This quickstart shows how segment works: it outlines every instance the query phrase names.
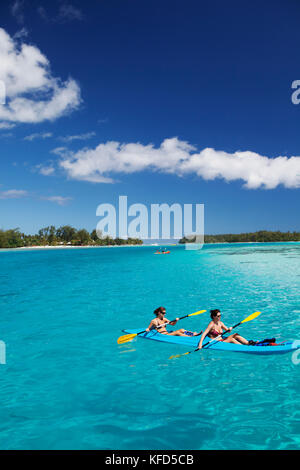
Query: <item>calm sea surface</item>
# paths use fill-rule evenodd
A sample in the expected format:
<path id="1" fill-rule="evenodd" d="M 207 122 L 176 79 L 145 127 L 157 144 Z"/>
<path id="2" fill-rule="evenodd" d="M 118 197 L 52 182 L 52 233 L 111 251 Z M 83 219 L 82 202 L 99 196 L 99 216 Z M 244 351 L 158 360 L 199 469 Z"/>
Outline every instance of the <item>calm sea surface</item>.
<path id="1" fill-rule="evenodd" d="M 174 360 L 168 360 L 170 355 L 187 351 L 185 347 L 137 339 L 123 345 L 116 345 L 123 328 L 147 327 L 157 306 L 165 305 L 169 319 L 202 309 L 220 308 L 225 326 L 231 326 L 257 310 L 262 312 L 261 316 L 239 328 L 239 332 L 249 339 L 276 337 L 277 341 L 300 338 L 300 244 L 236 244 L 232 245 L 208 245 L 199 251 L 188 251 L 181 247 L 171 247 L 171 255 L 154 256 L 154 247 L 140 247 L 7 251 L 0 251 L 0 339 L 6 343 L 6 365 L 0 365 L 0 449 L 296 449 L 300 447 L 300 409 L 299 404 L 300 366 L 293 363 L 291 354 L 279 356 L 250 356 L 237 353 L 202 351 Z M 177 326 L 198 331 L 208 325 L 209 313 L 182 320 Z"/>

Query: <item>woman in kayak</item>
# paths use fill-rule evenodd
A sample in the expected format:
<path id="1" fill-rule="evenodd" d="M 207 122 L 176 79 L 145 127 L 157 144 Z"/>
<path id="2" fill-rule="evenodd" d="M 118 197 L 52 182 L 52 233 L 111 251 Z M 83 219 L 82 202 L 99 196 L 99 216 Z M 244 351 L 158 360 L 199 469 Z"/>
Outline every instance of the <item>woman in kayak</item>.
<path id="1" fill-rule="evenodd" d="M 171 322 L 165 317 L 166 311 L 167 310 L 163 307 L 159 307 L 153 312 L 156 316 L 156 318 L 151 321 L 147 329 L 145 330 L 148 332 L 153 329 L 156 329 L 159 333 L 163 334 L 179 336 L 196 336 L 202 333 L 202 331 L 199 333 L 195 333 L 184 329 L 180 329 L 175 331 L 170 331 L 172 332 L 167 331 L 165 324 L 175 325 L 179 319 L 179 318 Z M 164 325 L 162 326 L 159 325 Z"/>
<path id="2" fill-rule="evenodd" d="M 212 339 L 229 343 L 248 345 L 252 343 L 244 338 L 238 334 L 233 334 L 225 338 L 217 338 L 225 332 L 230 332 L 232 329 L 232 327 L 228 328 L 224 325 L 224 323 L 220 321 L 221 315 L 220 310 L 216 309 L 210 311 L 211 315 L 210 315 L 212 320 L 209 324 L 206 329 L 203 333 L 200 340 L 198 347 L 200 350 L 202 347 L 203 341 L 206 336 Z"/>

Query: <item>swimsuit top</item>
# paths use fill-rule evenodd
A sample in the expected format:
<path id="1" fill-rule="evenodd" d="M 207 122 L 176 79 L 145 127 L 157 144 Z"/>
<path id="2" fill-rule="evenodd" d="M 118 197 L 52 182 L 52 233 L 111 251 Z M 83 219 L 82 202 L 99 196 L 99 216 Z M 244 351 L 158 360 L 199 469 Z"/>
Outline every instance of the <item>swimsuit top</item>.
<path id="1" fill-rule="evenodd" d="M 162 331 L 167 328 L 165 328 L 168 323 L 166 322 L 158 324 L 156 324 L 154 326 L 154 330 L 155 328 L 158 332 L 162 332 Z"/>
<path id="2" fill-rule="evenodd" d="M 212 329 L 209 334 L 212 336 L 216 337 L 222 334 L 223 333 L 218 332 L 216 329 Z"/>

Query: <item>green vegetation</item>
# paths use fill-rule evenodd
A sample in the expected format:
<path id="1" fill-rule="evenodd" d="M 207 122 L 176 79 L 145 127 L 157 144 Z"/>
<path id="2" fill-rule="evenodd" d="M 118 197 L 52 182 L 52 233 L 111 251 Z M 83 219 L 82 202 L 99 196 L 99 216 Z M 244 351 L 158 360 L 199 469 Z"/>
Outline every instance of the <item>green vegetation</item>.
<path id="1" fill-rule="evenodd" d="M 205 235 L 205 243 L 227 243 L 250 242 L 283 242 L 300 241 L 300 232 L 261 231 L 250 233 L 232 234 L 210 235 Z M 195 238 L 190 240 L 184 237 L 178 242 L 182 244 L 189 243 L 195 241 Z"/>
<path id="2" fill-rule="evenodd" d="M 96 230 L 93 230 L 90 234 L 86 229 L 77 230 L 73 227 L 68 225 L 57 228 L 57 229 L 53 226 L 46 227 L 39 230 L 38 234 L 32 235 L 26 235 L 18 229 L 5 230 L 0 230 L 0 248 L 12 248 L 38 246 L 59 246 L 63 245 L 74 246 L 88 246 L 129 245 L 139 245 L 143 244 L 142 240 L 133 238 L 123 239 L 117 238 L 115 239 L 108 237 L 97 236 Z"/>

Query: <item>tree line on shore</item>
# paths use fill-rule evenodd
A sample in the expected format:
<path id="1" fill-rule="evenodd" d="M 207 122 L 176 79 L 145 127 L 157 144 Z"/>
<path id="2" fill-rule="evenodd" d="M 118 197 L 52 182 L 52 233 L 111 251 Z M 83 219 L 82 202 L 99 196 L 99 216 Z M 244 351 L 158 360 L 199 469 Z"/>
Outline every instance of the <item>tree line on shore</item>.
<path id="1" fill-rule="evenodd" d="M 265 231 L 256 231 L 258 232 L 235 234 L 204 235 L 205 243 L 227 243 L 250 242 L 283 242 L 300 241 L 300 232 L 293 231 L 295 232 Z M 178 242 L 181 244 L 190 243 L 195 241 L 195 237 L 190 239 L 184 237 Z"/>
<path id="2" fill-rule="evenodd" d="M 98 236 L 96 230 L 93 230 L 90 234 L 87 230 L 83 229 L 78 230 L 71 226 L 67 225 L 58 228 L 51 226 L 40 229 L 36 235 L 27 235 L 21 232 L 18 228 L 7 230 L 0 230 L 0 248 L 12 248 L 38 246 L 58 246 L 62 245 L 75 246 L 93 246 L 124 245 L 139 245 L 143 244 L 142 240 L 134 238 L 130 238 L 126 239 L 106 237 Z"/>

